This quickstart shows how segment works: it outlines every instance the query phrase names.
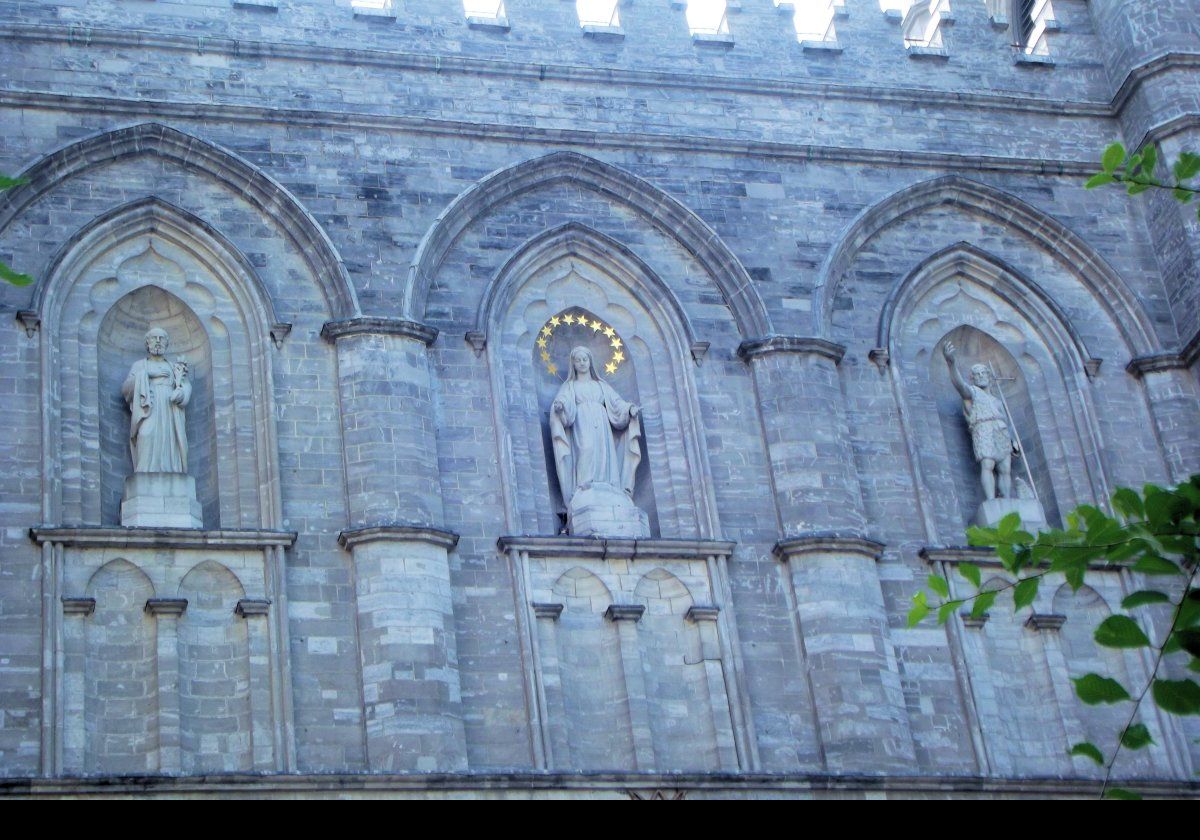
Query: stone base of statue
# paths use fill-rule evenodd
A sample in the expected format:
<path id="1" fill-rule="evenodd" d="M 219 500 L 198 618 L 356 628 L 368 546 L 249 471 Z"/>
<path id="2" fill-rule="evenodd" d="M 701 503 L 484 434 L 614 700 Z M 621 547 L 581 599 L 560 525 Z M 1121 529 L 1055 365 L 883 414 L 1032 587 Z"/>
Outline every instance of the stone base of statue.
<path id="1" fill-rule="evenodd" d="M 572 498 L 568 512 L 568 531 L 573 536 L 587 536 L 629 538 L 637 539 L 651 537 L 647 515 L 635 506 L 624 490 L 605 485 L 591 487 L 578 491 Z"/>
<path id="2" fill-rule="evenodd" d="M 1040 502 L 1031 498 L 995 498 L 981 503 L 971 524 L 982 527 L 995 527 L 1007 514 L 1015 512 L 1021 516 L 1021 528 L 1032 533 L 1047 527 L 1046 517 Z"/>
<path id="3" fill-rule="evenodd" d="M 195 480 L 192 476 L 180 473 L 158 473 L 145 472 L 132 475 L 125 479 L 124 493 L 121 505 L 121 526 L 126 527 L 189 528 L 203 529 L 202 510 L 197 498 Z"/>

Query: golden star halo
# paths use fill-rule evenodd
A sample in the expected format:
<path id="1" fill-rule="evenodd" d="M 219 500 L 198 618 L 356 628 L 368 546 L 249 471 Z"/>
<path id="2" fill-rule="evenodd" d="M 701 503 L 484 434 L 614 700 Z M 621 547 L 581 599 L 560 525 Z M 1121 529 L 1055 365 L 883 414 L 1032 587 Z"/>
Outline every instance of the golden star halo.
<path id="1" fill-rule="evenodd" d="M 623 343 L 613 327 L 599 318 L 588 315 L 583 309 L 551 317 L 540 329 L 536 343 L 541 361 L 545 364 L 548 375 L 558 375 L 558 366 L 550 361 L 549 343 L 552 339 L 555 328 L 563 324 L 570 326 L 578 325 L 595 333 L 599 333 L 609 340 L 612 351 L 611 358 L 603 365 L 606 376 L 615 374 L 626 357 L 622 349 Z"/>

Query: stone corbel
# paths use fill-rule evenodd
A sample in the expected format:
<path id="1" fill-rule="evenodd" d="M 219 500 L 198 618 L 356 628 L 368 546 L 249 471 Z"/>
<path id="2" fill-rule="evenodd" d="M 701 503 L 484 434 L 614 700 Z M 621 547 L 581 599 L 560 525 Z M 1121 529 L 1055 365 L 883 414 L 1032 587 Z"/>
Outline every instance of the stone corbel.
<path id="1" fill-rule="evenodd" d="M 643 615 L 646 608 L 642 605 L 627 605 L 611 604 L 603 615 L 612 622 L 628 621 L 639 622 Z"/>
<path id="2" fill-rule="evenodd" d="M 1065 622 L 1067 617 L 1061 614 L 1048 614 L 1032 613 L 1026 621 L 1025 625 L 1036 631 L 1047 630 L 1059 630 Z"/>
<path id="3" fill-rule="evenodd" d="M 486 347 L 487 341 L 486 335 L 482 332 L 478 331 L 470 331 L 465 334 L 465 339 L 472 347 L 477 357 L 481 356 Z"/>
<path id="4" fill-rule="evenodd" d="M 16 313 L 16 318 L 26 332 L 28 338 L 32 338 L 40 327 L 40 318 L 37 313 L 31 310 L 21 310 Z"/>
<path id="5" fill-rule="evenodd" d="M 710 342 L 704 341 L 694 341 L 691 345 L 690 350 L 694 361 L 697 365 L 701 365 L 710 348 Z"/>
<path id="6" fill-rule="evenodd" d="M 1090 358 L 1084 361 L 1084 370 L 1089 380 L 1095 380 L 1099 375 L 1103 360 L 1099 358 Z"/>
<path id="7" fill-rule="evenodd" d="M 746 363 L 755 358 L 775 353 L 789 353 L 812 354 L 830 359 L 836 366 L 845 355 L 846 348 L 842 345 L 822 338 L 798 336 L 775 335 L 756 339 L 750 339 L 742 342 L 737 349 L 737 356 Z"/>
<path id="8" fill-rule="evenodd" d="M 333 343 L 343 337 L 367 334 L 391 335 L 413 338 L 429 346 L 436 340 L 438 333 L 437 329 L 418 322 L 406 319 L 376 316 L 359 316 L 340 320 L 327 322 L 322 326 L 321 333 L 322 338 Z"/>
<path id="9" fill-rule="evenodd" d="M 1183 354 L 1178 352 L 1162 352 L 1133 358 L 1126 364 L 1126 371 L 1138 378 L 1144 377 L 1148 373 L 1182 369 L 1187 367 Z"/>
<path id="10" fill-rule="evenodd" d="M 986 612 L 977 617 L 972 616 L 970 612 L 961 612 L 960 616 L 964 626 L 973 629 L 982 629 L 986 624 L 990 618 L 990 614 Z"/>
<path id="11" fill-rule="evenodd" d="M 534 602 L 531 605 L 536 617 L 540 619 L 548 619 L 552 621 L 557 621 L 560 617 L 565 605 L 558 603 L 542 603 Z"/>
<path id="12" fill-rule="evenodd" d="M 156 617 L 164 616 L 179 617 L 184 613 L 188 605 L 187 599 L 177 598 L 151 598 L 146 601 L 144 611 Z"/>
<path id="13" fill-rule="evenodd" d="M 270 599 L 261 598 L 244 598 L 239 600 L 235 608 L 235 614 L 243 618 L 255 616 L 266 616 L 269 612 L 269 608 L 271 604 Z"/>
<path id="14" fill-rule="evenodd" d="M 694 605 L 690 607 L 685 615 L 685 619 L 694 622 L 713 622 L 717 621 L 721 607 L 714 605 Z"/>
<path id="15" fill-rule="evenodd" d="M 284 323 L 280 322 L 272 325 L 270 329 L 270 336 L 277 349 L 281 349 L 284 341 L 291 331 L 293 325 L 290 323 Z"/>
<path id="16" fill-rule="evenodd" d="M 77 615 L 86 617 L 93 614 L 96 606 L 96 602 L 95 598 L 87 597 L 73 597 L 63 596 L 61 599 L 64 615 Z"/>
<path id="17" fill-rule="evenodd" d="M 890 363 L 890 353 L 886 348 L 878 347 L 869 351 L 868 356 L 869 360 L 877 366 L 881 372 L 886 370 Z"/>

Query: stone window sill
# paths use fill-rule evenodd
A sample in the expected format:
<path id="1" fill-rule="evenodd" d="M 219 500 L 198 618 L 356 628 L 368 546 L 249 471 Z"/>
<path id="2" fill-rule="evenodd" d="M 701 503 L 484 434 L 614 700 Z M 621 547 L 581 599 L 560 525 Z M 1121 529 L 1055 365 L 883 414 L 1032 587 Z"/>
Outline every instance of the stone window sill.
<path id="1" fill-rule="evenodd" d="M 369 22 L 390 23 L 396 21 L 396 13 L 394 9 L 390 8 L 383 9 L 366 7 L 353 7 L 353 18 L 365 20 Z"/>
<path id="2" fill-rule="evenodd" d="M 467 19 L 467 24 L 470 29 L 484 31 L 505 33 L 510 31 L 510 25 L 506 17 L 489 17 L 469 16 Z"/>
<path id="3" fill-rule="evenodd" d="M 834 54 L 840 54 L 843 50 L 842 46 L 835 40 L 828 41 L 822 40 L 802 40 L 800 43 L 803 50 L 807 52 Z"/>
<path id="4" fill-rule="evenodd" d="M 692 36 L 693 43 L 697 46 L 710 47 L 720 47 L 725 48 L 732 47 L 734 43 L 734 37 L 728 33 L 693 33 Z"/>
<path id="5" fill-rule="evenodd" d="M 1055 63 L 1051 56 L 1047 55 L 1026 53 L 1021 51 L 1015 51 L 1013 55 L 1013 61 L 1016 66 L 1037 67 L 1053 67 Z"/>
<path id="6" fill-rule="evenodd" d="M 910 59 L 933 60 L 947 60 L 949 56 L 947 50 L 943 47 L 936 47 L 917 45 L 907 45 L 905 50 Z"/>
<path id="7" fill-rule="evenodd" d="M 611 26 L 593 25 L 589 24 L 581 27 L 584 36 L 598 40 L 610 40 L 614 41 L 623 40 L 625 36 L 623 29 L 618 26 Z"/>

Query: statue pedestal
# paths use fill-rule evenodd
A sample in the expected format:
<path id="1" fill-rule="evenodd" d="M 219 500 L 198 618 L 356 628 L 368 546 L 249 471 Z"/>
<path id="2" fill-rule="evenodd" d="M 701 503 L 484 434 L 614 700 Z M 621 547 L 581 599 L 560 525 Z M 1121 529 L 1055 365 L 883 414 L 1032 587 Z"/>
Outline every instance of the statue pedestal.
<path id="1" fill-rule="evenodd" d="M 195 480 L 192 476 L 180 473 L 136 473 L 125 479 L 124 493 L 121 508 L 121 523 L 122 527 L 203 528 L 202 509 L 197 499 Z"/>
<path id="2" fill-rule="evenodd" d="M 999 523 L 1008 513 L 1016 512 L 1021 516 L 1021 528 L 1032 533 L 1047 527 L 1046 517 L 1041 505 L 1036 499 L 1022 498 L 996 498 L 981 503 L 972 522 L 973 526 L 992 527 Z"/>
<path id="3" fill-rule="evenodd" d="M 638 539 L 650 537 L 648 518 L 646 514 L 637 508 L 624 491 L 607 486 L 594 486 L 577 492 L 570 502 L 568 513 L 568 531 L 573 536 L 621 537 Z"/>

